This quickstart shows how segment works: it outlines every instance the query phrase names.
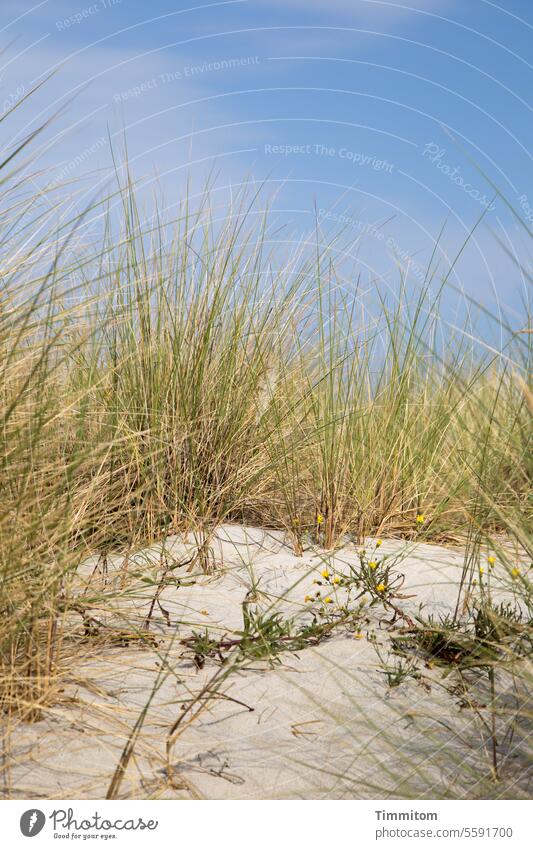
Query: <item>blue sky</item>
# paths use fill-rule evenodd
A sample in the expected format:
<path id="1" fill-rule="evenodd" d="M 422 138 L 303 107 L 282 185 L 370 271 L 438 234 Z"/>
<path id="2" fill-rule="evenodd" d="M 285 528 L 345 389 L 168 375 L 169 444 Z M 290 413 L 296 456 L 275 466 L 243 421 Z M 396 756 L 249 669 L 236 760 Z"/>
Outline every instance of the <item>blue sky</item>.
<path id="1" fill-rule="evenodd" d="M 528 261 L 526 232 L 498 197 L 473 162 L 496 184 L 531 230 L 533 211 L 530 93 L 533 89 L 529 49 L 533 33 L 533 4 L 528 0 L 328 0 L 238 0 L 212 3 L 126 0 L 3 0 L 0 15 L 3 51 L 0 61 L 0 109 L 4 111 L 54 68 L 58 72 L 27 105 L 2 124 L 4 148 L 62 106 L 66 106 L 37 147 L 33 168 L 43 170 L 35 181 L 44 189 L 65 179 L 76 180 L 88 195 L 109 178 L 111 162 L 108 134 L 119 149 L 124 128 L 133 171 L 149 190 L 158 185 L 170 210 L 181 197 L 187 174 L 196 192 L 214 168 L 222 208 L 230 188 L 248 180 L 264 181 L 285 241 L 297 240 L 313 229 L 316 210 L 325 235 L 342 226 L 345 243 L 352 238 L 362 279 L 388 284 L 397 274 L 397 265 L 408 266 L 412 285 L 419 284 L 443 223 L 447 226 L 438 253 L 443 271 L 484 210 L 484 219 L 453 271 L 453 283 L 493 308 L 497 303 L 511 307 L 518 323 L 525 282 L 497 245 L 494 234 L 522 264 Z"/>

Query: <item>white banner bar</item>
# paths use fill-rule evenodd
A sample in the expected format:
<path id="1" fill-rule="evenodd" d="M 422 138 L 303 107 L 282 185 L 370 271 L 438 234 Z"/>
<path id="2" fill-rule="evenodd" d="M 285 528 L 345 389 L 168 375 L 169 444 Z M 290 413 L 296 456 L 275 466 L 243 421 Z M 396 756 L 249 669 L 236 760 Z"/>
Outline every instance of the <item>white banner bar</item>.
<path id="1" fill-rule="evenodd" d="M 328 849 L 333 845 L 349 849 L 365 849 L 369 847 L 472 847 L 504 847 L 520 849 L 533 845 L 531 831 L 532 811 L 531 802 L 517 801 L 299 801 L 74 801 L 2 801 L 2 824 L 1 845 L 9 848 L 29 845 L 38 849 L 68 845 L 134 847 L 192 847 L 198 849 L 271 849 L 275 846 L 293 849 Z"/>

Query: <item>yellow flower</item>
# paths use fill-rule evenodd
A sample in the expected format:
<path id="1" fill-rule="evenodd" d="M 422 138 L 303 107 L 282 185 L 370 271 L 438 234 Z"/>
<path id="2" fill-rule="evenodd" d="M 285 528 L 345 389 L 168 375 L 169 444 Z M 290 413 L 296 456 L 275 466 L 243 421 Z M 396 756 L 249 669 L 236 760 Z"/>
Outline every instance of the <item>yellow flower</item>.
<path id="1" fill-rule="evenodd" d="M 329 604 L 333 603 L 333 599 L 330 597 L 328 596 L 324 598 L 324 602 L 325 604 Z"/>
<path id="2" fill-rule="evenodd" d="M 497 559 L 493 556 L 489 556 L 487 559 L 488 564 L 491 566 L 495 564 L 496 560 Z"/>
<path id="3" fill-rule="evenodd" d="M 341 582 L 341 578 L 337 576 L 336 575 L 333 579 L 333 584 L 339 584 Z"/>
<path id="4" fill-rule="evenodd" d="M 321 572 L 322 577 L 326 578 L 324 579 L 329 579 L 330 577 L 330 572 L 326 569 Z"/>
<path id="5" fill-rule="evenodd" d="M 380 593 L 384 592 L 386 588 L 384 584 L 382 583 L 381 583 L 376 586 L 376 591 Z"/>
<path id="6" fill-rule="evenodd" d="M 317 516 L 317 524 L 320 525 L 324 522 L 324 518 L 323 514 L 319 513 Z"/>
<path id="7" fill-rule="evenodd" d="M 313 600 L 312 596 L 308 595 L 306 595 L 304 599 L 305 604 L 306 603 L 314 601 Z"/>
<path id="8" fill-rule="evenodd" d="M 519 577 L 521 573 L 520 574 L 520 569 L 515 567 L 511 571 L 511 575 L 514 577 Z"/>
<path id="9" fill-rule="evenodd" d="M 416 517 L 416 523 L 421 525 L 422 524 L 425 522 L 425 518 L 424 514 L 419 513 Z"/>
<path id="10" fill-rule="evenodd" d="M 377 548 L 381 547 L 382 543 L 382 540 L 380 539 L 379 538 L 376 542 L 376 546 Z"/>
<path id="11" fill-rule="evenodd" d="M 370 561 L 368 565 L 369 565 L 369 568 L 373 570 L 377 569 L 377 563 L 374 561 Z"/>
<path id="12" fill-rule="evenodd" d="M 480 575 L 482 575 L 484 571 L 484 567 L 480 565 L 479 570 Z"/>
<path id="13" fill-rule="evenodd" d="M 363 635 L 360 633 L 356 633 L 358 634 L 354 634 L 354 639 L 359 640 L 363 638 Z"/>

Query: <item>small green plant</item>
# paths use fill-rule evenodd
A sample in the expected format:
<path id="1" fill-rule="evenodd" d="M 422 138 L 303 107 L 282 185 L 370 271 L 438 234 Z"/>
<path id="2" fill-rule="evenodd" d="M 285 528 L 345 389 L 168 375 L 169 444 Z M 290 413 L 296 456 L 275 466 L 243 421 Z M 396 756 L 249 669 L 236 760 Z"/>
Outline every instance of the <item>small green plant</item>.
<path id="1" fill-rule="evenodd" d="M 392 688 L 397 687 L 409 680 L 422 681 L 422 676 L 418 667 L 418 661 L 416 657 L 412 656 L 407 656 L 402 653 L 394 652 L 389 652 L 387 657 L 384 656 L 378 645 L 377 640 L 371 641 L 373 645 L 379 660 L 380 670 L 386 677 L 388 686 Z"/>
<path id="2" fill-rule="evenodd" d="M 399 618 L 412 625 L 412 619 L 399 607 L 398 602 L 406 597 L 400 593 L 405 578 L 397 569 L 403 555 L 379 557 L 378 552 L 382 544 L 379 538 L 370 552 L 365 548 L 358 548 L 359 565 L 355 566 L 348 562 L 348 569 L 342 574 L 335 574 L 327 568 L 322 572 L 322 580 L 315 580 L 314 583 L 331 589 L 335 595 L 342 590 L 346 593 L 338 608 L 345 614 L 355 609 L 356 603 L 359 610 L 366 605 L 370 607 L 382 606 L 393 614 L 392 625 Z M 334 601 L 329 594 L 323 599 L 319 590 L 316 597 L 325 603 Z"/>
<path id="3" fill-rule="evenodd" d="M 197 669 L 203 669 L 207 657 L 216 657 L 222 662 L 224 662 L 220 641 L 212 638 L 209 633 L 206 627 L 204 633 L 193 631 L 191 636 L 184 643 L 192 653 L 194 662 Z"/>

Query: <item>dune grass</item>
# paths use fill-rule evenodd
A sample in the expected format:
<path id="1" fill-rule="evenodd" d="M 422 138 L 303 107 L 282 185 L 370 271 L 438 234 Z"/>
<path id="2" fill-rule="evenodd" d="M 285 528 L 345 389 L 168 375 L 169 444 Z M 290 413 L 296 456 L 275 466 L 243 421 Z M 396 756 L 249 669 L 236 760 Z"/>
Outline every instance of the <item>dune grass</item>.
<path id="1" fill-rule="evenodd" d="M 68 592 L 69 577 L 89 554 L 131 549 L 176 534 L 190 534 L 197 544 L 197 568 L 214 569 L 209 536 L 222 521 L 285 529 L 298 553 L 309 538 L 327 549 L 370 535 L 465 544 L 464 590 L 476 577 L 481 551 L 491 550 L 508 568 L 509 580 L 531 616 L 530 585 L 526 574 L 515 574 L 513 548 L 531 559 L 531 339 L 528 309 L 519 327 L 484 312 L 483 321 L 504 339 L 500 351 L 473 337 L 470 317 L 464 333 L 447 330 L 439 307 L 447 286 L 429 268 L 426 283 L 415 289 L 400 276 L 395 292 L 366 306 L 355 285 L 335 271 L 337 239 L 318 233 L 280 261 L 268 212 L 260 212 L 261 196 L 245 188 L 222 213 L 214 207 L 209 188 L 196 202 L 186 197 L 172 221 L 141 215 L 132 179 L 117 180 L 116 190 L 73 214 L 59 192 L 46 205 L 34 190 L 26 169 L 7 156 L 1 167 L 0 416 L 1 420 L 0 593 L 1 711 L 31 721 L 55 695 L 62 668 L 72 660 L 72 641 L 65 642 L 75 608 Z"/>

